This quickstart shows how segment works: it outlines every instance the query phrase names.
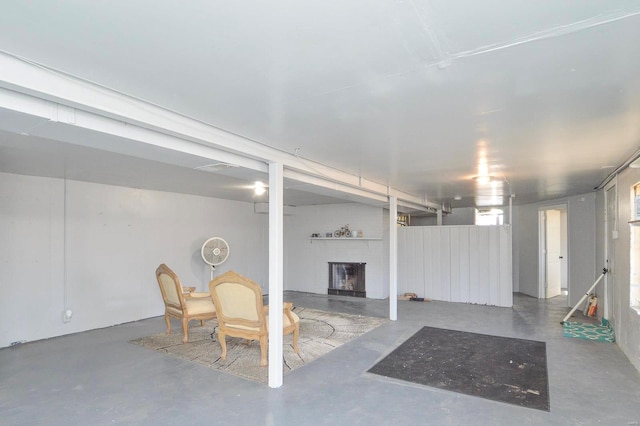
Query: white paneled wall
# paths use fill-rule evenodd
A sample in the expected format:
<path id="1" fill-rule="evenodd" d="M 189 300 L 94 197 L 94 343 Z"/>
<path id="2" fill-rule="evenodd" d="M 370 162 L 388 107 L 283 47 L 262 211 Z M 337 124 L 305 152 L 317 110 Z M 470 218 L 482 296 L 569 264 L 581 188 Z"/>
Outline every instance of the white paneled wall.
<path id="1" fill-rule="evenodd" d="M 231 249 L 229 260 L 215 270 L 217 275 L 231 268 L 252 278 L 264 287 L 268 282 L 268 216 L 253 214 L 253 204 L 188 195 L 74 181 L 0 173 L 0 285 L 6 293 L 0 304 L 0 347 L 5 347 L 16 341 L 30 341 L 104 327 L 164 314 L 164 307 L 154 273 L 159 263 L 167 263 L 180 277 L 184 285 L 196 286 L 199 291 L 206 291 L 212 270 L 201 260 L 200 251 L 202 243 L 211 236 L 221 236 L 229 242 Z M 64 323 L 62 312 L 67 309 L 73 310 L 72 320 Z"/>
<path id="2" fill-rule="evenodd" d="M 512 273 L 511 228 L 508 224 L 503 226 L 445 226 L 401 227 L 398 233 L 398 294 L 411 292 L 430 299 L 437 300 L 511 307 L 513 299 Z"/>

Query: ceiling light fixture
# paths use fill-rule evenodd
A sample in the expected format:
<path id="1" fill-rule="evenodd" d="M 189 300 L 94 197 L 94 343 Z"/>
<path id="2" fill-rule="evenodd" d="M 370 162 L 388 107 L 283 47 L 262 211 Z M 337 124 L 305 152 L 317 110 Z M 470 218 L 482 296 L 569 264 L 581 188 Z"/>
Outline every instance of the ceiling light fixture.
<path id="1" fill-rule="evenodd" d="M 264 183 L 260 181 L 256 181 L 254 187 L 254 191 L 255 195 L 261 195 L 265 193 L 266 191 L 266 187 Z"/>

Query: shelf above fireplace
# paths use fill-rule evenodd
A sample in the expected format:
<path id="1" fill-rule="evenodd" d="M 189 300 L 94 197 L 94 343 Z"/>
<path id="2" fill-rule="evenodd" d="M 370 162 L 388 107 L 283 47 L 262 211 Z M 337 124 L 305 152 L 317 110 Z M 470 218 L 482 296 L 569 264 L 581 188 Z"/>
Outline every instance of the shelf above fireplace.
<path id="1" fill-rule="evenodd" d="M 369 241 L 382 240 L 382 238 L 376 237 L 310 237 L 310 240 L 325 240 L 346 241 Z"/>

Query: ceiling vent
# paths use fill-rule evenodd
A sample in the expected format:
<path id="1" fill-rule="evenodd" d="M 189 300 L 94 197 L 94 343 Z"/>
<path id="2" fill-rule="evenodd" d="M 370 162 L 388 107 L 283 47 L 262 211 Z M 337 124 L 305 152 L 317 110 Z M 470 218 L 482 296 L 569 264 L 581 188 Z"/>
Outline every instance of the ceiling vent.
<path id="1" fill-rule="evenodd" d="M 207 172 L 214 173 L 231 168 L 236 168 L 240 166 L 234 164 L 228 163 L 220 162 L 218 163 L 214 163 L 206 165 L 194 167 L 196 168 L 193 169 Z"/>

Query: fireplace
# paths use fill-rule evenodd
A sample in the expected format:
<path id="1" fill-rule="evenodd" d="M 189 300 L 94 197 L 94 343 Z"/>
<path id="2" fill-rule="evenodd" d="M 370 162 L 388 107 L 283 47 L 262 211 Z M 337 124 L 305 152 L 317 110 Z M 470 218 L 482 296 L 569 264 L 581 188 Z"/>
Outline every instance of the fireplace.
<path id="1" fill-rule="evenodd" d="M 366 297 L 365 284 L 365 267 L 366 263 L 349 263 L 329 262 L 329 280 L 328 295 L 344 295 L 358 297 Z"/>

